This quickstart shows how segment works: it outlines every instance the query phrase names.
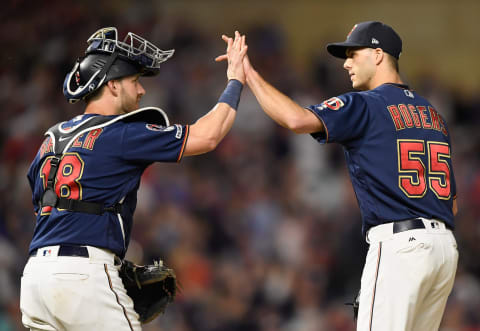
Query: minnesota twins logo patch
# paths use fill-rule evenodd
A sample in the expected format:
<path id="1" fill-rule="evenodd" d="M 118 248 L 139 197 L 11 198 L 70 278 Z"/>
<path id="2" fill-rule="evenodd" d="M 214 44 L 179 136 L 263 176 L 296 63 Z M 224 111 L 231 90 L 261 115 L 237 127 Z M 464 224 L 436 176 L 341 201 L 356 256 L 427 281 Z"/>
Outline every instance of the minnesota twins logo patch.
<path id="1" fill-rule="evenodd" d="M 174 129 L 173 127 L 166 127 L 161 125 L 155 124 L 146 124 L 146 128 L 152 131 L 170 131 Z"/>
<path id="2" fill-rule="evenodd" d="M 146 128 L 149 130 L 154 131 L 160 131 L 167 132 L 176 130 L 175 136 L 177 139 L 181 139 L 183 130 L 181 125 L 176 124 L 171 126 L 166 127 L 161 125 L 155 124 L 146 124 Z"/>
<path id="3" fill-rule="evenodd" d="M 337 97 L 333 97 L 323 102 L 317 109 L 322 110 L 328 108 L 332 110 L 337 110 L 344 106 L 344 102 L 339 98 Z"/>

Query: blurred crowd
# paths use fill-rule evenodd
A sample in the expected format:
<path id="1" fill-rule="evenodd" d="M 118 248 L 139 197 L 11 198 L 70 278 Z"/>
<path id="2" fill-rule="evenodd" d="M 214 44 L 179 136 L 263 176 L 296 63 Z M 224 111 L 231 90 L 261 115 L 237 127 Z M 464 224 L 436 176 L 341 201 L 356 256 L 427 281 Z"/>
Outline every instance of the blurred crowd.
<path id="1" fill-rule="evenodd" d="M 169 306 L 165 314 L 145 326 L 145 330 L 208 331 L 279 331 L 354 330 L 352 308 L 344 304 L 352 301 L 358 289 L 367 246 L 361 234 L 361 219 L 345 166 L 341 146 L 320 146 L 308 135 L 296 135 L 278 126 L 263 114 L 251 92 L 245 87 L 234 128 L 213 153 L 181 160 L 180 164 L 155 164 L 145 171 L 139 192 L 132 237 L 127 257 L 137 263 L 150 263 L 159 257 L 176 270 L 182 290 L 174 304 Z M 77 58 L 84 53 L 87 38 L 100 27 L 117 26 L 122 35 L 129 30 L 145 37 L 163 49 L 176 48 L 175 56 L 162 65 L 160 76 L 142 80 L 147 92 L 141 106 L 157 106 L 165 110 L 172 123 L 192 123 L 214 106 L 226 83 L 225 63 L 215 63 L 213 59 L 224 52 L 224 44 L 220 37 L 222 30 L 213 36 L 182 17 L 163 17 L 160 8 L 153 12 L 119 2 L 117 10 L 103 10 L 99 4 L 93 16 L 90 8 L 55 0 L 55 6 L 44 6 L 42 2 L 16 1 L 2 9 L 0 85 L 0 197 L 0 331 L 23 330 L 19 308 L 20 280 L 35 222 L 26 172 L 43 138 L 43 133 L 52 125 L 81 113 L 83 104 L 68 105 L 62 94 L 63 79 Z M 480 331 L 480 156 L 480 96 L 466 95 L 454 85 L 440 81 L 423 72 L 408 80 L 412 87 L 427 97 L 446 118 L 453 138 L 453 152 L 459 207 L 455 232 L 460 253 L 458 272 L 441 327 L 442 331 Z M 329 59 L 323 50 L 311 55 L 309 70 L 301 71 L 289 61 L 288 42 L 280 25 L 252 25 L 244 28 L 253 64 L 270 82 L 302 105 L 307 106 L 350 90 L 348 79 L 338 60 Z"/>

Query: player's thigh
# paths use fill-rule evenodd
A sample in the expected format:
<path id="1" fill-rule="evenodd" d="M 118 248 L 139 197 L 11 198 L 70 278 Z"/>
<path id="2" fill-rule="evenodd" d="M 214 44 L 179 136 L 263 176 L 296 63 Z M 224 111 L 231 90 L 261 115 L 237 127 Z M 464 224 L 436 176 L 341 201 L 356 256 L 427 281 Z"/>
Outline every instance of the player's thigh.
<path id="1" fill-rule="evenodd" d="M 108 283 L 108 287 L 102 287 L 105 291 L 105 298 L 108 299 L 108 304 L 106 304 L 108 311 L 105 315 L 101 317 L 105 324 L 110 323 L 111 326 L 104 330 L 113 330 L 117 331 L 126 330 L 141 330 L 141 325 L 139 321 L 139 316 L 134 309 L 134 304 L 132 300 L 128 295 L 124 287 L 121 279 L 118 273 L 118 267 L 111 265 L 103 265 L 103 275 L 98 276 Z"/>
<path id="2" fill-rule="evenodd" d="M 56 299 L 51 295 L 50 306 L 57 316 L 61 317 L 66 329 L 74 331 L 81 330 L 113 330 L 117 331 L 130 330 L 141 330 L 140 323 L 133 307 L 133 303 L 126 293 L 115 266 L 101 263 L 90 263 L 83 266 L 87 270 L 83 273 L 71 274 L 64 274 L 58 273 L 54 275 L 57 283 Z M 61 293 L 61 298 L 75 298 L 75 301 L 70 301 L 67 307 L 58 306 L 58 297 Z"/>
<path id="3" fill-rule="evenodd" d="M 110 264 L 96 263 L 90 263 L 88 259 L 75 257 L 64 257 L 34 264 L 34 267 L 27 271 L 22 278 L 21 299 L 22 321 L 26 327 L 44 330 L 113 330 L 117 331 L 141 329 L 137 314 L 134 310 L 132 301 L 127 295 L 120 278 L 116 267 Z"/>
<path id="4" fill-rule="evenodd" d="M 436 250 L 439 254 L 437 262 L 438 264 L 438 271 L 434 282 L 430 283 L 431 287 L 428 293 L 424 298 L 421 304 L 418 308 L 413 330 L 415 331 L 430 330 L 438 330 L 442 319 L 447 301 L 453 287 L 457 268 L 458 258 L 458 254 L 457 245 L 452 233 L 450 233 L 435 236 L 436 242 Z"/>
<path id="5" fill-rule="evenodd" d="M 31 258 L 26 265 L 21 279 L 20 296 L 20 309 L 22 313 L 22 322 L 25 327 L 34 330 L 61 330 L 60 325 L 56 324 L 55 320 L 49 313 L 45 307 L 43 299 L 40 293 L 40 288 L 47 286 L 45 281 L 48 277 L 49 271 L 49 263 L 39 263 L 37 259 Z"/>
<path id="6" fill-rule="evenodd" d="M 359 308 L 357 322 L 357 331 L 370 330 L 371 321 L 373 310 L 375 303 L 375 297 L 377 281 L 377 277 L 381 260 L 382 243 L 371 243 L 366 258 L 361 279 L 361 287 L 359 301 Z"/>
<path id="7" fill-rule="evenodd" d="M 417 233 L 413 234 L 408 232 L 394 235 L 387 240 L 371 244 L 362 277 L 359 316 L 357 324 L 357 330 L 410 330 L 414 319 L 419 288 L 427 276 L 429 267 L 428 262 L 432 246 L 431 240 L 424 234 Z"/>

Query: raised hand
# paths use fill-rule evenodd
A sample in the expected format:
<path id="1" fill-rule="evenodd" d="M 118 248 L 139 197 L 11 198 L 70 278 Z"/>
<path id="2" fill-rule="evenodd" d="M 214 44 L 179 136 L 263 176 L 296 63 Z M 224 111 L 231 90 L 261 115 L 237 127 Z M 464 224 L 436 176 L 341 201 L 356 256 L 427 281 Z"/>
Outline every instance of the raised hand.
<path id="1" fill-rule="evenodd" d="M 229 80 L 234 79 L 238 80 L 244 85 L 246 81 L 246 78 L 243 66 L 243 60 L 246 54 L 248 47 L 245 42 L 245 36 L 241 36 L 239 32 L 235 30 L 235 39 L 231 38 L 225 35 L 222 35 L 222 38 L 227 44 L 226 54 L 221 55 L 216 58 L 215 61 L 219 62 L 224 60 L 228 60 L 227 77 Z"/>

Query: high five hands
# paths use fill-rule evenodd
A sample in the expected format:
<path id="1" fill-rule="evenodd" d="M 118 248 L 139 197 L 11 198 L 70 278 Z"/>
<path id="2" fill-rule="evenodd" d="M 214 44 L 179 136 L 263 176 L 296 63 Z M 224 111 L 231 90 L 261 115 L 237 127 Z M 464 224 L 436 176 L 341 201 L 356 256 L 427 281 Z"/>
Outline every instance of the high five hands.
<path id="1" fill-rule="evenodd" d="M 235 31 L 235 39 L 222 34 L 222 38 L 227 44 L 226 54 L 221 55 L 215 58 L 215 62 L 220 62 L 226 60 L 228 60 L 227 76 L 228 80 L 235 79 L 239 81 L 243 84 L 247 83 L 246 82 L 246 77 L 244 68 L 244 64 L 248 47 L 245 42 L 245 35 L 242 36 L 238 31 Z"/>

